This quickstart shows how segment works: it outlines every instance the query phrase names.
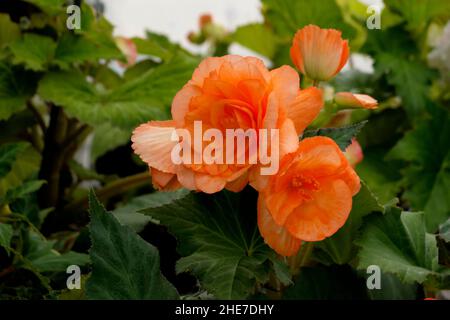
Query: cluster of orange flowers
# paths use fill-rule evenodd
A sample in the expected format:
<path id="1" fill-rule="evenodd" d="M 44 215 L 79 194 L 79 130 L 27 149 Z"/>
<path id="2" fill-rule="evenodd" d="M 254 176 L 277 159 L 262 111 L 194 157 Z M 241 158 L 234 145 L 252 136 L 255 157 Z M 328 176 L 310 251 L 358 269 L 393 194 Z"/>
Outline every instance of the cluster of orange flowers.
<path id="1" fill-rule="evenodd" d="M 140 126 L 133 133 L 133 150 L 150 166 L 153 184 L 160 190 L 172 190 L 183 187 L 188 189 L 211 193 L 226 189 L 238 192 L 249 184 L 259 192 L 258 207 L 258 224 L 260 232 L 268 245 L 281 255 L 290 256 L 297 252 L 302 241 L 319 241 L 334 234 L 345 223 L 352 206 L 352 198 L 359 190 L 361 181 L 344 155 L 332 139 L 320 136 L 299 140 L 299 136 L 320 112 L 324 104 L 321 90 L 315 86 L 300 88 L 299 74 L 288 65 L 269 71 L 261 60 L 254 57 L 228 56 L 212 57 L 203 60 L 193 74 L 192 79 L 178 92 L 173 101 L 171 111 L 173 119 L 168 121 L 151 121 Z M 261 164 L 174 164 L 171 160 L 171 151 L 178 142 L 172 139 L 172 131 L 180 128 L 192 130 L 194 121 L 202 121 L 204 129 L 214 128 L 224 131 L 230 128 L 279 129 L 279 152 L 280 166 L 277 174 L 263 177 L 260 173 Z M 339 72 L 346 63 L 349 55 L 348 42 L 341 38 L 341 32 L 310 25 L 298 31 L 294 38 L 290 53 L 294 64 L 301 73 L 316 83 L 329 80 Z M 375 108 L 378 102 L 370 96 L 348 93 L 336 94 L 336 103 L 349 107 Z"/>

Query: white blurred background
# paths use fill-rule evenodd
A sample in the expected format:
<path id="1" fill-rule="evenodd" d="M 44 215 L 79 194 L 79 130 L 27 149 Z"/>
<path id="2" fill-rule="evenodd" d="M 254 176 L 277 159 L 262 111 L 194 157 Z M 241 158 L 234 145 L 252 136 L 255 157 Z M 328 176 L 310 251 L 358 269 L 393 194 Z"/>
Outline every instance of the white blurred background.
<path id="1" fill-rule="evenodd" d="M 260 10 L 261 5 L 260 0 L 102 0 L 105 5 L 105 16 L 116 26 L 115 33 L 127 37 L 140 36 L 144 36 L 145 30 L 147 29 L 168 35 L 170 39 L 179 43 L 184 47 L 195 52 L 201 52 L 204 48 L 193 45 L 189 43 L 186 37 L 189 31 L 196 31 L 198 27 L 198 19 L 201 14 L 206 13 L 212 14 L 214 20 L 222 25 L 229 30 L 234 30 L 237 26 L 248 23 L 262 21 Z M 362 2 L 368 5 L 382 5 L 382 0 L 362 0 Z"/>

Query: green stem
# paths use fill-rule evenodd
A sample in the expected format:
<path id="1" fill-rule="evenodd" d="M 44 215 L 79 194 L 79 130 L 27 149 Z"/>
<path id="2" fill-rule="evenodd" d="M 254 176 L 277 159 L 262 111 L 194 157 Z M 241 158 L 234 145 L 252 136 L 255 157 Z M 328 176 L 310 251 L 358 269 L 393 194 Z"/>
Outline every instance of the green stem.
<path id="1" fill-rule="evenodd" d="M 131 189 L 139 187 L 150 183 L 150 176 L 148 172 L 144 172 L 114 181 L 108 184 L 102 188 L 96 191 L 96 195 L 101 201 L 105 201 L 117 195 L 119 195 Z M 72 212 L 77 211 L 81 209 L 86 209 L 88 206 L 88 197 L 86 196 L 72 202 L 65 207 L 63 211 Z"/>
<path id="2" fill-rule="evenodd" d="M 288 263 L 290 267 L 291 274 L 294 276 L 298 274 L 300 272 L 300 268 L 301 268 L 308 265 L 310 261 L 311 255 L 313 251 L 314 246 L 314 242 L 304 242 L 298 254 L 288 260 Z"/>

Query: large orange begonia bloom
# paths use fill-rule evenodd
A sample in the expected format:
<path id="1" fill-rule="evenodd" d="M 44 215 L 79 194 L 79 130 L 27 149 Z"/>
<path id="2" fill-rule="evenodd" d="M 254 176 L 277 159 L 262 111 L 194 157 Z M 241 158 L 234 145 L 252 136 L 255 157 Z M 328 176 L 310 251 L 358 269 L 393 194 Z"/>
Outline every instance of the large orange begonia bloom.
<path id="1" fill-rule="evenodd" d="M 286 65 L 269 72 L 260 59 L 252 57 L 243 57 L 235 55 L 206 58 L 194 72 L 191 80 L 178 92 L 173 101 L 171 110 L 173 121 L 151 121 L 138 127 L 134 132 L 132 138 L 134 151 L 150 166 L 154 185 L 160 189 L 173 189 L 182 186 L 188 189 L 212 193 L 217 192 L 224 188 L 234 191 L 240 191 L 251 179 L 256 186 L 260 177 L 255 169 L 259 165 L 241 164 L 174 164 L 171 160 L 171 151 L 178 142 L 171 139 L 174 130 L 185 129 L 192 131 L 194 121 L 202 121 L 203 129 L 214 128 L 223 132 L 227 129 L 279 129 L 279 157 L 296 150 L 298 145 L 298 136 L 317 115 L 323 104 L 321 91 L 314 87 L 303 90 L 299 90 L 299 77 L 296 71 Z M 235 150 L 223 150 L 225 154 Z"/>
<path id="2" fill-rule="evenodd" d="M 318 136 L 302 140 L 296 152 L 285 155 L 281 161 L 279 173 L 270 177 L 267 186 L 260 194 L 258 201 L 258 225 L 261 233 L 266 243 L 281 255 L 290 256 L 297 252 L 302 241 L 319 241 L 332 235 L 345 224 L 352 207 L 352 197 L 360 190 L 360 182 L 359 178 L 340 149 L 332 139 Z"/>
<path id="3" fill-rule="evenodd" d="M 300 72 L 311 79 L 318 81 L 328 81 L 333 77 L 343 68 L 347 61 L 349 54 L 349 50 L 348 41 L 342 39 L 340 31 L 333 29 L 323 29 L 314 25 L 308 25 L 297 32 L 294 37 L 290 51 L 291 59 Z"/>

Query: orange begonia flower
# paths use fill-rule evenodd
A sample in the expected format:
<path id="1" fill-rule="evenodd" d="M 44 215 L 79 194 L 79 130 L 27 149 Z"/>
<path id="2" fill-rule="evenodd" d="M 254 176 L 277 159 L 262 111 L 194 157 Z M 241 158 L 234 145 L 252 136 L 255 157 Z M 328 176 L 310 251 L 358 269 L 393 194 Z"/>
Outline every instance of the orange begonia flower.
<path id="1" fill-rule="evenodd" d="M 356 94 L 349 92 L 340 92 L 335 94 L 334 99 L 337 105 L 341 107 L 352 108 L 376 109 L 378 105 L 378 101 L 370 96 L 363 94 Z"/>
<path id="2" fill-rule="evenodd" d="M 353 168 L 359 163 L 363 160 L 364 156 L 363 157 L 363 152 L 361 146 L 358 141 L 354 138 L 351 143 L 346 149 L 344 153 L 350 164 Z"/>
<path id="3" fill-rule="evenodd" d="M 333 77 L 343 68 L 347 61 L 349 54 L 349 50 L 348 41 L 341 38 L 341 32 L 333 29 L 322 29 L 314 25 L 309 25 L 296 32 L 290 51 L 291 59 L 301 73 L 314 80 L 321 81 L 328 81 Z"/>
<path id="4" fill-rule="evenodd" d="M 319 241 L 334 234 L 346 222 L 352 206 L 352 197 L 360 190 L 360 180 L 335 142 L 331 138 L 318 136 L 302 140 L 296 152 L 285 155 L 280 164 L 280 171 L 275 175 L 270 177 L 266 188 L 260 192 L 258 207 L 258 225 L 261 233 L 267 244 L 280 254 L 287 256 L 295 254 L 300 246 L 300 241 Z"/>
<path id="5" fill-rule="evenodd" d="M 225 187 L 233 191 L 239 191 L 251 180 L 258 186 L 261 178 L 256 169 L 260 165 L 247 163 L 241 164 L 174 164 L 171 158 L 171 151 L 180 141 L 173 141 L 173 133 L 183 128 L 192 133 L 195 121 L 201 121 L 203 129 L 212 128 L 225 132 L 226 129 L 279 129 L 279 157 L 296 150 L 298 145 L 298 136 L 317 115 L 323 104 L 321 91 L 313 87 L 306 90 L 299 90 L 299 77 L 296 71 L 290 67 L 284 66 L 269 72 L 261 60 L 251 57 L 243 57 L 235 55 L 206 58 L 194 72 L 191 80 L 178 92 L 173 101 L 171 110 L 173 121 L 151 121 L 138 127 L 134 132 L 132 138 L 134 151 L 151 167 L 155 187 L 163 189 L 177 187 L 175 179 L 185 188 L 210 193 L 218 192 Z M 237 151 L 224 149 L 223 154 Z M 192 153 L 197 152 L 192 145 Z"/>

